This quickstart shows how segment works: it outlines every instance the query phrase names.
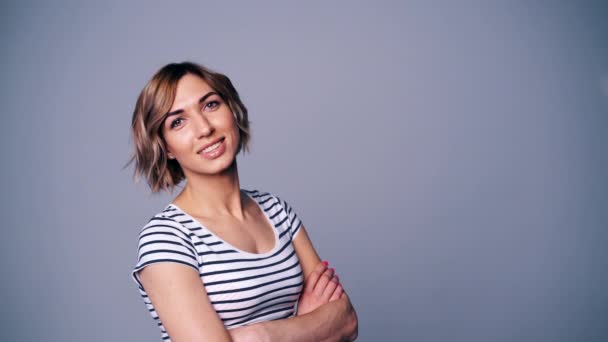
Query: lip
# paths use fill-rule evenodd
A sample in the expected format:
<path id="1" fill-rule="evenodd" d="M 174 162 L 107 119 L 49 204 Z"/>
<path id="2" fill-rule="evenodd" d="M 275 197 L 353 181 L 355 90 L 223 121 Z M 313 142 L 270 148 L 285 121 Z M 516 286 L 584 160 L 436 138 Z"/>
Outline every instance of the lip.
<path id="1" fill-rule="evenodd" d="M 225 138 L 223 137 L 220 138 L 204 146 L 197 151 L 197 154 L 201 154 L 203 150 L 210 146 L 211 146 L 217 143 L 217 142 L 225 140 Z"/>
<path id="2" fill-rule="evenodd" d="M 218 143 L 219 141 L 219 146 L 215 149 L 210 152 L 206 153 L 201 150 L 201 151 L 198 155 L 206 159 L 213 160 L 223 155 L 226 150 L 226 146 L 225 139 L 220 139 L 215 141 Z M 209 146 L 211 145 L 206 145 Z"/>

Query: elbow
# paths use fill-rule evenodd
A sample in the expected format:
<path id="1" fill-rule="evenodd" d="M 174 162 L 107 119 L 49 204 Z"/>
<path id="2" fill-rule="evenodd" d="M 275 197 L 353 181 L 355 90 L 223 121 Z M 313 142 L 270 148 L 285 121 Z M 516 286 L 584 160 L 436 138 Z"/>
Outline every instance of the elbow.
<path id="1" fill-rule="evenodd" d="M 358 318 L 356 313 L 353 307 L 351 305 L 347 317 L 346 332 L 345 336 L 345 340 L 350 341 L 355 341 L 358 336 Z"/>
<path id="2" fill-rule="evenodd" d="M 353 309 L 352 317 L 349 324 L 349 333 L 350 331 L 349 337 L 349 341 L 355 341 L 358 336 L 358 319 L 356 314 Z"/>

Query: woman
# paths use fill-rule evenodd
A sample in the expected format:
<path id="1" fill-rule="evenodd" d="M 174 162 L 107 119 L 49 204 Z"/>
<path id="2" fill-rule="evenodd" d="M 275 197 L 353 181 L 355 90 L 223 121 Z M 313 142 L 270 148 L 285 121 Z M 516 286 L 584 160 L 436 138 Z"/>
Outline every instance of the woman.
<path id="1" fill-rule="evenodd" d="M 248 151 L 250 134 L 247 111 L 229 78 L 192 62 L 168 64 L 159 70 L 143 89 L 137 101 L 132 120 L 132 130 L 135 146 L 136 173 L 145 177 L 153 192 L 171 190 L 183 180 L 187 181 L 181 192 L 143 227 L 139 236 L 138 261 L 132 274 L 147 307 L 159 326 L 164 340 L 181 341 L 288 341 L 318 341 L 355 340 L 357 333 L 357 319 L 356 314 L 333 269 L 319 259 L 304 226 L 288 203 L 272 193 L 240 188 L 236 156 L 242 150 Z"/>

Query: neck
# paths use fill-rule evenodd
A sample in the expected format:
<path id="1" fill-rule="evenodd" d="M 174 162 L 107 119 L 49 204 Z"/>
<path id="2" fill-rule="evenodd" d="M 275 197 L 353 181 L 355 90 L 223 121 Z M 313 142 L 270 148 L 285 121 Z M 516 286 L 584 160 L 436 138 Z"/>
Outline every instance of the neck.
<path id="1" fill-rule="evenodd" d="M 244 219 L 243 198 L 240 191 L 240 184 L 238 175 L 236 158 L 231 166 L 223 172 L 212 175 L 188 175 L 186 185 L 182 191 L 176 198 L 174 202 L 184 210 L 191 212 L 195 216 L 213 218 L 229 216 L 240 220 Z"/>

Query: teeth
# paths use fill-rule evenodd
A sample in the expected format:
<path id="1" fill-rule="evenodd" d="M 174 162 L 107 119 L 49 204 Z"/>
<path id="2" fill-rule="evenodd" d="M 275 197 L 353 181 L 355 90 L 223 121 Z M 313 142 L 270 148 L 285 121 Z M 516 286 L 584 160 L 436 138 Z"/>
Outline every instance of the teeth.
<path id="1" fill-rule="evenodd" d="M 216 144 L 212 145 L 202 151 L 205 153 L 208 153 L 209 152 L 216 149 L 220 145 L 222 141 L 217 142 Z"/>

